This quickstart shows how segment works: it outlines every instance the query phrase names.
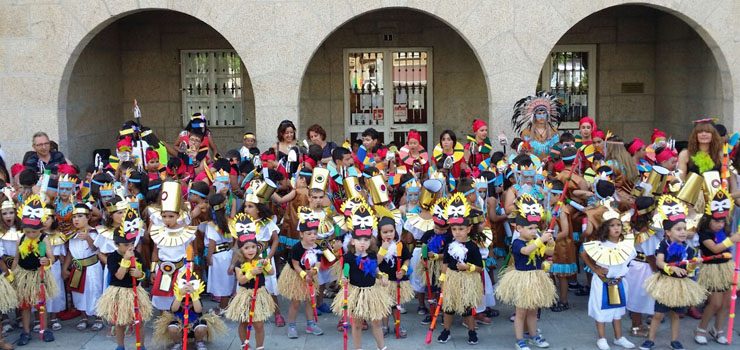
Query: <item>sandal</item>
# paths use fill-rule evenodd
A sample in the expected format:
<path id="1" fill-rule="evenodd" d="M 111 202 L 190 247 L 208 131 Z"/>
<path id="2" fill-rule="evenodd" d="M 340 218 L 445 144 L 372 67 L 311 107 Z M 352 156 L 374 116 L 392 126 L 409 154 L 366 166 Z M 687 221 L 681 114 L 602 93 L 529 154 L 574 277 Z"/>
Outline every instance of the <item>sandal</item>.
<path id="1" fill-rule="evenodd" d="M 640 327 L 632 327 L 631 330 L 631 335 L 634 337 L 640 337 L 644 338 L 648 337 L 649 333 L 649 329 L 643 326 L 638 326 Z"/>
<path id="2" fill-rule="evenodd" d="M 76 329 L 79 331 L 83 331 L 87 329 L 88 325 L 87 318 L 83 318 L 76 326 Z"/>
<path id="3" fill-rule="evenodd" d="M 695 332 L 694 333 L 694 339 L 697 344 L 704 345 L 708 344 L 707 335 L 707 330 L 699 328 L 696 328 Z"/>
<path id="4" fill-rule="evenodd" d="M 552 312 L 561 312 L 569 309 L 570 307 L 568 303 L 557 302 L 556 305 L 555 305 L 550 308 Z"/>
<path id="5" fill-rule="evenodd" d="M 5 350 L 14 350 L 15 348 L 12 344 L 7 342 L 3 340 L 1 341 L 0 342 L 0 349 Z"/>
<path id="6" fill-rule="evenodd" d="M 590 287 L 582 286 L 574 293 L 577 296 L 588 296 L 590 293 Z"/>
<path id="7" fill-rule="evenodd" d="M 96 319 L 91 328 L 91 330 L 95 331 L 99 331 L 104 327 L 102 319 Z"/>
<path id="8" fill-rule="evenodd" d="M 724 331 L 722 330 L 717 330 L 713 327 L 708 330 L 709 335 L 713 337 L 716 342 L 723 345 L 728 344 L 728 340 L 726 336 L 724 335 Z"/>

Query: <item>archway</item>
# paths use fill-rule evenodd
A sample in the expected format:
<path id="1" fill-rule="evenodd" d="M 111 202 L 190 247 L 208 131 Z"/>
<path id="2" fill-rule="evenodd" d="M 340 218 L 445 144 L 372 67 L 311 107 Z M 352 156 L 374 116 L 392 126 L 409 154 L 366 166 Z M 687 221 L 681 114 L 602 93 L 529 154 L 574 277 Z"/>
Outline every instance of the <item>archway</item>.
<path id="1" fill-rule="evenodd" d="M 430 14 L 409 8 L 386 8 L 365 13 L 350 20 L 334 30 L 314 53 L 302 77 L 300 99 L 300 129 L 304 131 L 312 124 L 317 123 L 325 128 L 330 140 L 338 141 L 356 136 L 365 128 L 372 127 L 381 131 L 386 142 L 404 143 L 406 131 L 411 128 L 420 129 L 427 147 L 433 147 L 438 141 L 435 137 L 447 128 L 456 131 L 460 140 L 467 133 L 474 118 L 488 119 L 489 111 L 488 94 L 484 72 L 474 51 L 456 29 Z"/>
<path id="2" fill-rule="evenodd" d="M 68 80 L 60 90 L 60 104 L 64 103 L 59 114 L 66 115 L 66 150 L 71 160 L 77 164 L 89 164 L 93 149 L 113 147 L 119 126 L 126 120 L 132 119 L 132 101 L 137 99 L 142 112 L 142 124 L 152 128 L 161 139 L 172 143 L 193 112 L 201 112 L 206 115 L 216 143 L 224 150 L 240 145 L 244 130 L 254 130 L 255 120 L 254 96 L 248 73 L 232 46 L 221 34 L 207 24 L 192 16 L 169 10 L 151 10 L 126 14 L 101 28 L 84 48 L 75 62 Z"/>
<path id="3" fill-rule="evenodd" d="M 581 115 L 595 116 L 600 128 L 609 130 L 625 138 L 638 137 L 649 140 L 653 128 L 660 128 L 677 140 L 685 140 L 689 133 L 692 120 L 705 117 L 719 117 L 732 124 L 732 83 L 724 59 L 711 42 L 692 26 L 687 18 L 660 8 L 642 5 L 620 5 L 596 12 L 584 18 L 568 30 L 559 40 L 543 65 L 543 74 L 537 88 L 558 92 L 568 105 L 570 115 L 564 127 L 571 128 Z"/>

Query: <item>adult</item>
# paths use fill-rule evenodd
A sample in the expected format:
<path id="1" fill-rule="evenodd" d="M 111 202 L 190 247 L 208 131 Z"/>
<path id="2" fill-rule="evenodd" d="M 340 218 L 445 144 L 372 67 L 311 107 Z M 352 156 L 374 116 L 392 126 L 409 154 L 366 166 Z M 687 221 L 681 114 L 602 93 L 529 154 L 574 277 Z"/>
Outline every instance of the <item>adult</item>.
<path id="1" fill-rule="evenodd" d="M 515 132 L 519 134 L 519 137 L 530 145 L 535 156 L 541 159 L 548 157 L 550 151 L 559 141 L 559 136 L 557 129 L 560 123 L 560 112 L 561 105 L 557 97 L 546 92 L 541 92 L 536 95 L 523 98 L 514 105 L 514 113 L 512 117 L 512 124 Z"/>
<path id="2" fill-rule="evenodd" d="M 325 130 L 321 126 L 317 124 L 313 124 L 308 128 L 307 132 L 307 136 L 311 143 L 315 145 L 320 146 L 322 150 L 321 159 L 321 164 L 327 164 L 331 161 L 332 157 L 332 151 L 337 147 L 336 143 L 330 141 L 326 141 L 327 136 Z"/>
<path id="3" fill-rule="evenodd" d="M 465 146 L 465 158 L 469 165 L 476 168 L 481 162 L 489 157 L 489 155 L 493 148 L 490 140 L 488 137 L 488 126 L 486 122 L 476 118 L 473 122 L 472 127 L 473 134 L 466 137 L 468 142 Z"/>
<path id="4" fill-rule="evenodd" d="M 451 130 L 444 130 L 440 135 L 439 142 L 435 147 L 433 151 L 433 155 L 437 168 L 447 170 L 452 174 L 452 178 L 460 178 L 462 169 L 468 169 L 467 164 L 463 162 L 464 148 L 457 140 L 455 133 Z M 447 161 L 448 157 L 451 160 Z"/>
<path id="5" fill-rule="evenodd" d="M 590 116 L 585 116 L 579 120 L 579 133 L 575 136 L 576 140 L 576 146 L 580 147 L 583 145 L 590 145 L 593 141 L 592 134 L 597 128 L 595 121 Z"/>
<path id="6" fill-rule="evenodd" d="M 695 125 L 688 140 L 688 147 L 680 152 L 678 158 L 678 168 L 681 172 L 682 181 L 686 179 L 688 173 L 691 172 L 701 175 L 706 171 L 721 170 L 722 158 L 722 140 L 719 134 L 715 128 L 711 119 L 694 121 Z"/>
<path id="7" fill-rule="evenodd" d="M 405 165 L 408 170 L 412 170 L 416 174 L 421 174 L 426 173 L 429 167 L 428 156 L 427 152 L 421 144 L 421 134 L 416 130 L 413 129 L 408 132 L 406 143 L 399 151 L 399 157 L 403 165 Z"/>
<path id="8" fill-rule="evenodd" d="M 648 173 L 652 170 L 652 166 L 646 158 L 647 153 L 645 143 L 639 138 L 633 138 L 633 140 L 624 145 L 632 158 L 632 162 L 636 165 L 637 169 L 641 174 Z"/>
<path id="9" fill-rule="evenodd" d="M 279 162 L 287 160 L 289 152 L 292 148 L 296 146 L 296 140 L 295 138 L 296 128 L 292 121 L 288 120 L 284 120 L 278 125 L 277 136 L 277 142 L 273 148 L 275 150 L 276 160 Z"/>
<path id="10" fill-rule="evenodd" d="M 39 131 L 34 134 L 32 138 L 32 146 L 34 151 L 28 153 L 23 162 L 24 166 L 37 172 L 41 172 L 41 167 L 46 168 L 57 166 L 61 164 L 66 164 L 67 160 L 62 152 L 51 150 L 51 142 L 47 134 L 44 132 Z"/>

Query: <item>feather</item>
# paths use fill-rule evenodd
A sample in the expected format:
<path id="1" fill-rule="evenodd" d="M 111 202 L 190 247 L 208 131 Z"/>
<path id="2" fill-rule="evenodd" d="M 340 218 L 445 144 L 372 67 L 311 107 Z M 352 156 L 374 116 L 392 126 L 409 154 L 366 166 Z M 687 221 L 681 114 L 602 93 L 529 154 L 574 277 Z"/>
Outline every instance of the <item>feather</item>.
<path id="1" fill-rule="evenodd" d="M 457 242 L 459 241 L 454 241 L 449 245 L 448 249 L 448 253 L 459 263 L 465 263 L 465 258 L 466 260 L 468 250 L 463 243 Z"/>
<path id="2" fill-rule="evenodd" d="M 428 250 L 431 252 L 436 253 L 440 253 L 443 245 L 444 245 L 444 235 L 442 234 L 434 234 L 432 238 L 430 240 L 428 244 Z"/>
<path id="3" fill-rule="evenodd" d="M 391 241 L 389 245 L 390 249 L 387 250 L 387 252 L 383 258 L 391 267 L 395 267 L 395 259 L 397 255 L 396 249 L 393 247 L 396 247 L 396 243 L 395 241 Z"/>
<path id="4" fill-rule="evenodd" d="M 357 256 L 355 261 L 360 270 L 367 276 L 376 277 L 377 273 L 377 260 L 369 257 L 363 257 Z"/>
<path id="5" fill-rule="evenodd" d="M 687 246 L 684 244 L 675 242 L 670 244 L 667 250 L 667 256 L 666 261 L 684 260 L 686 257 Z"/>
<path id="6" fill-rule="evenodd" d="M 692 162 L 699 168 L 699 172 L 702 173 L 712 170 L 715 166 L 714 162 L 710 155 L 703 151 L 698 151 L 695 155 L 691 156 Z"/>

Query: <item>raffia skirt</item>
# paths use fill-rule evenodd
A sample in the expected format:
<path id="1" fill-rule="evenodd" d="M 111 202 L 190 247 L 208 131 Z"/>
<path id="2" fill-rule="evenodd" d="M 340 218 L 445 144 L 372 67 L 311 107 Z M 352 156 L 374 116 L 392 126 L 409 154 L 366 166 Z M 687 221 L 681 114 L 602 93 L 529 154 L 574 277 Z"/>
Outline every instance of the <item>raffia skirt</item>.
<path id="1" fill-rule="evenodd" d="M 41 282 L 41 275 L 40 270 L 27 270 L 21 267 L 18 267 L 13 270 L 15 277 L 13 284 L 16 292 L 18 305 L 21 307 L 27 307 L 35 305 L 38 302 Z M 59 294 L 59 289 L 53 276 L 50 271 L 45 271 L 44 281 L 46 298 L 47 300 L 53 298 Z"/>
<path id="2" fill-rule="evenodd" d="M 290 264 L 286 264 L 283 269 L 277 282 L 279 294 L 290 300 L 294 301 L 296 300 L 301 302 L 310 300 L 310 293 L 305 279 L 300 277 L 300 274 L 293 269 Z M 313 284 L 316 292 L 319 285 L 317 275 L 314 275 Z"/>
<path id="3" fill-rule="evenodd" d="M 16 292 L 12 285 L 4 277 L 0 277 L 0 313 L 6 313 L 18 306 L 19 300 Z"/>
<path id="4" fill-rule="evenodd" d="M 557 300 L 557 295 L 555 285 L 549 277 L 547 273 L 541 270 L 518 271 L 511 265 L 502 275 L 494 294 L 504 303 L 523 309 L 533 309 L 551 307 Z"/>
<path id="5" fill-rule="evenodd" d="M 403 304 L 414 299 L 415 294 L 410 282 L 407 280 L 400 282 L 400 299 L 400 304 Z M 397 300 L 397 287 L 399 284 L 399 282 L 395 281 L 389 281 L 388 287 L 385 287 L 388 293 L 391 297 L 395 305 Z"/>
<path id="6" fill-rule="evenodd" d="M 645 281 L 645 290 L 659 303 L 672 308 L 687 307 L 698 305 L 705 301 L 707 294 L 706 289 L 689 278 L 681 278 L 671 277 L 657 272 Z"/>
<path id="7" fill-rule="evenodd" d="M 710 293 L 721 292 L 725 292 L 730 290 L 733 282 L 734 266 L 734 262 L 730 260 L 726 262 L 717 264 L 702 264 L 697 281 L 699 285 L 707 289 Z"/>
<path id="8" fill-rule="evenodd" d="M 132 324 L 135 320 L 134 307 L 134 292 L 133 288 L 118 287 L 109 285 L 98 300 L 96 307 L 97 315 L 112 325 L 125 326 Z M 142 321 L 147 321 L 151 319 L 153 306 L 148 294 L 141 286 L 137 286 L 137 298 Z"/>
<path id="9" fill-rule="evenodd" d="M 429 270 L 429 276 L 432 284 L 439 287 L 441 284 L 438 279 L 438 277 L 441 273 L 441 269 L 443 262 L 441 258 L 436 260 L 428 259 L 426 260 Z M 415 274 L 421 279 L 422 285 L 426 287 L 426 276 L 424 264 L 425 260 L 424 259 L 420 259 L 414 270 L 414 274 Z"/>
<path id="10" fill-rule="evenodd" d="M 153 336 L 155 345 L 166 346 L 172 343 L 171 338 L 168 333 L 168 327 L 174 322 L 178 323 L 179 327 L 183 326 L 182 321 L 176 318 L 172 312 L 163 312 L 154 322 Z M 225 334 L 227 330 L 226 325 L 220 317 L 212 312 L 210 312 L 201 316 L 199 319 L 207 324 L 207 328 L 206 341 L 214 341 L 216 337 Z"/>
<path id="11" fill-rule="evenodd" d="M 233 321 L 245 323 L 249 321 L 249 313 L 251 305 L 251 301 L 254 291 L 252 288 L 238 287 L 236 296 L 232 298 L 225 311 L 224 316 L 228 319 Z M 265 287 L 260 287 L 257 291 L 256 299 L 254 309 L 253 322 L 262 322 L 270 318 L 275 311 L 276 306 L 272 297 L 267 291 Z"/>
<path id="12" fill-rule="evenodd" d="M 476 308 L 481 302 L 483 295 L 483 287 L 481 277 L 478 273 L 461 272 L 448 269 L 446 273 L 446 279 L 443 284 L 442 289 L 443 298 L 442 307 L 443 311 L 447 313 L 463 314 L 472 309 Z"/>
<path id="13" fill-rule="evenodd" d="M 358 287 L 351 285 L 349 286 L 347 307 L 348 313 L 352 318 L 360 319 L 368 321 L 379 320 L 389 316 L 391 311 L 391 307 L 395 304 L 394 300 L 387 291 L 386 287 L 377 283 L 373 286 L 369 287 Z M 331 307 L 334 314 L 342 317 L 344 292 L 340 291 L 334 298 Z"/>

